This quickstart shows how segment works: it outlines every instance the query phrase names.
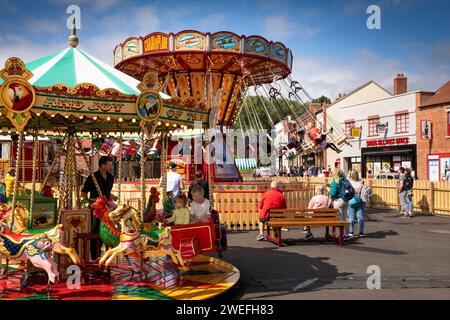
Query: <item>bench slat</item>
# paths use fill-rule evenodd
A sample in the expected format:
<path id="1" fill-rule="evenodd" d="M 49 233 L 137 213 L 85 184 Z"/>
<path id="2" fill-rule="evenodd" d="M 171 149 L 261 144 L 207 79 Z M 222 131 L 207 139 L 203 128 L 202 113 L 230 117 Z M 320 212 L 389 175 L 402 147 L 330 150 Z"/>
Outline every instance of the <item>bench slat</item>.
<path id="1" fill-rule="evenodd" d="M 276 222 L 270 223 L 269 221 L 269 225 L 272 227 L 279 227 L 300 226 L 310 226 L 314 225 L 329 226 L 348 226 L 350 222 L 344 221 L 300 221 L 298 222 L 292 222 L 288 223 L 284 222 Z"/>
<path id="2" fill-rule="evenodd" d="M 338 210 L 333 208 L 329 208 L 309 209 L 299 209 L 291 208 L 289 209 L 270 209 L 270 213 L 296 213 L 294 212 L 302 213 L 306 212 L 325 213 L 333 213 L 338 212 Z"/>
<path id="3" fill-rule="evenodd" d="M 337 214 L 333 213 L 330 214 L 326 213 L 307 213 L 305 214 L 270 214 L 270 218 L 293 218 L 312 217 L 334 217 L 338 216 Z"/>

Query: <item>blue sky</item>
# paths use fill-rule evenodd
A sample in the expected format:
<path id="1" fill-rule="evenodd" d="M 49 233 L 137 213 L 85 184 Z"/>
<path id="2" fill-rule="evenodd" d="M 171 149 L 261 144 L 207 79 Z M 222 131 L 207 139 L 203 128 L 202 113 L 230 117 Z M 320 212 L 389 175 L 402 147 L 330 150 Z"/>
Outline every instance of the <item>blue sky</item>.
<path id="1" fill-rule="evenodd" d="M 49 54 L 66 46 L 68 33 L 66 26 L 66 9 L 69 4 L 80 5 L 82 29 L 78 31 L 80 48 L 108 63 L 112 62 L 113 47 L 130 36 L 145 35 L 154 31 L 175 32 L 185 29 L 194 29 L 212 32 L 226 30 L 245 35 L 258 34 L 270 40 L 284 42 L 294 53 L 293 75 L 314 97 L 324 94 L 333 99 L 340 93 L 348 92 L 370 80 L 376 81 L 392 91 L 392 79 L 396 73 L 403 73 L 407 76 L 410 90 L 435 90 L 450 78 L 450 21 L 443 18 L 443 12 L 450 12 L 450 0 L 381 0 L 362 1 L 340 0 L 318 1 L 237 0 L 183 1 L 175 0 L 153 1 L 123 0 L 65 0 L 17 1 L 0 0 L 0 65 L 7 57 L 18 56 L 27 61 Z M 366 10 L 371 3 L 381 7 L 381 30 L 369 30 L 366 26 L 367 15 Z"/>

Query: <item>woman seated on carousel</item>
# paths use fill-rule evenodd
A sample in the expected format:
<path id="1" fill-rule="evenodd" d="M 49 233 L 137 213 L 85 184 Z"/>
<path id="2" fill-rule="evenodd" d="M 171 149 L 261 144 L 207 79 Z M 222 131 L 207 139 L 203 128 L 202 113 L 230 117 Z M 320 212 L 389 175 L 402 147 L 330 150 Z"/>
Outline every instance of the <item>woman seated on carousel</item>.
<path id="1" fill-rule="evenodd" d="M 190 211 L 191 215 L 191 223 L 208 222 L 211 216 L 210 209 L 210 201 L 204 198 L 204 190 L 202 186 L 198 185 L 191 190 L 193 200 L 191 203 L 191 207 Z"/>
<path id="2" fill-rule="evenodd" d="M 316 128 L 312 122 L 308 122 L 306 127 L 308 136 L 314 143 L 318 151 L 327 150 L 325 149 L 330 148 L 338 153 L 342 152 L 333 142 L 329 143 L 327 140 L 327 135 L 333 132 L 333 127 L 332 129 L 331 127 L 329 131 L 323 131 L 318 128 Z"/>

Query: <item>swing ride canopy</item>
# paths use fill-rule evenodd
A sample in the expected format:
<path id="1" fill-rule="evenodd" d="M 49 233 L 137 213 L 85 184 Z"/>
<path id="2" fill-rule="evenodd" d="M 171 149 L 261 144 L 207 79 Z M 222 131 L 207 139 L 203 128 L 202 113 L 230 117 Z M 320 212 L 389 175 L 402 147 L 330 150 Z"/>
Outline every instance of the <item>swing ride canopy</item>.
<path id="1" fill-rule="evenodd" d="M 151 33 L 144 37 L 131 37 L 115 47 L 114 52 L 114 64 L 117 69 L 140 80 L 149 71 L 154 71 L 158 73 L 159 79 L 172 97 L 180 97 L 182 102 L 197 105 L 202 109 L 209 110 L 213 104 L 217 109 L 217 118 L 216 123 L 220 125 L 231 125 L 236 116 L 247 87 L 272 82 L 276 79 L 286 78 L 291 72 L 293 58 L 292 53 L 285 45 L 279 42 L 271 42 L 259 36 L 239 36 L 231 32 L 204 33 L 192 30 L 187 30 L 175 34 L 171 33 L 167 34 L 158 32 Z"/>

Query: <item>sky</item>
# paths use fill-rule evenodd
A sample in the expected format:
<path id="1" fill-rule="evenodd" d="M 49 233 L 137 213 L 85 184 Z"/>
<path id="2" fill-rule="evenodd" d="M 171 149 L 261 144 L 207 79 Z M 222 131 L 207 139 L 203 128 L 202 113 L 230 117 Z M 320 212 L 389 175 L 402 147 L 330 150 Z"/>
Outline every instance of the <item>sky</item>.
<path id="1" fill-rule="evenodd" d="M 443 13 L 450 12 L 450 0 L 375 0 L 368 1 L 338 0 L 309 1 L 275 0 L 218 0 L 200 1 L 178 0 L 150 1 L 128 0 L 47 0 L 34 1 L 14 0 L 0 0 L 0 66 L 8 57 L 17 56 L 28 62 L 67 47 L 67 38 L 70 32 L 66 27 L 67 7 L 73 3 L 81 8 L 81 29 L 77 31 L 80 42 L 79 48 L 112 65 L 114 47 L 131 36 L 144 36 L 154 31 L 171 32 L 192 29 L 204 32 L 230 31 L 243 35 L 260 35 L 271 41 L 282 41 L 294 54 L 293 76 L 314 97 L 325 95 L 334 100 L 339 93 L 347 93 L 372 79 L 392 92 L 394 75 L 404 73 L 408 78 L 408 90 L 434 91 L 450 79 L 450 20 L 444 18 Z M 370 15 L 366 11 L 370 4 L 379 5 L 381 12 L 381 30 L 369 30 L 365 23 Z"/>

